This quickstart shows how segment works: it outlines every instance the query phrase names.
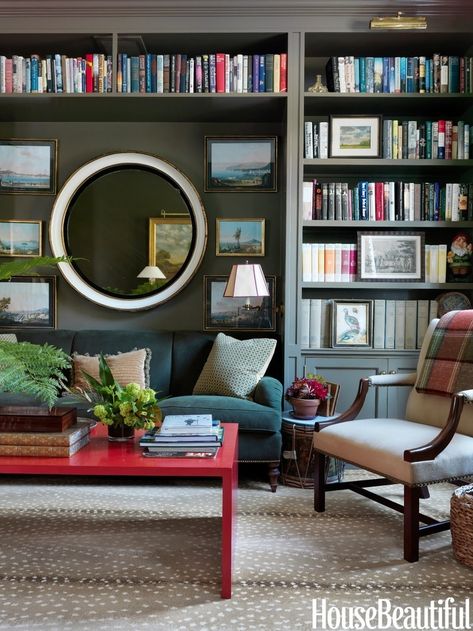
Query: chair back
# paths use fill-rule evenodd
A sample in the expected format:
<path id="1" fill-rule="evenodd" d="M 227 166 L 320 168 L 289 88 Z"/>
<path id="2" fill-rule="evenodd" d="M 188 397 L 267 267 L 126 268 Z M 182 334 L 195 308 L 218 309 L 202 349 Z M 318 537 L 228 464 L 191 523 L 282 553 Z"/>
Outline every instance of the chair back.
<path id="1" fill-rule="evenodd" d="M 406 419 L 411 421 L 434 426 L 441 428 L 445 426 L 451 402 L 451 398 L 436 395 L 417 392 L 415 385 L 411 391 L 408 398 L 406 410 Z M 433 319 L 430 324 L 425 335 L 419 356 L 417 367 L 417 375 L 416 386 L 421 373 L 425 358 L 433 332 L 439 321 L 438 319 Z M 458 429 L 459 433 L 468 435 L 473 437 L 473 406 L 469 405 L 465 405 L 463 410 Z"/>

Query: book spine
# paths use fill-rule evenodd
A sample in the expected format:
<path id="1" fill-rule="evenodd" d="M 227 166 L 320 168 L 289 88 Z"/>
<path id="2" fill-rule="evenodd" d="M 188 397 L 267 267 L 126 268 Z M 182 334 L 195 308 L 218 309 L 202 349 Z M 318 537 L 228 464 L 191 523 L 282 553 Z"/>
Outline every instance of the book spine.
<path id="1" fill-rule="evenodd" d="M 68 457 L 73 455 L 83 447 L 89 443 L 89 436 L 88 434 L 69 446 L 19 445 L 0 445 L 0 456 L 20 456 L 43 457 Z"/>
<path id="2" fill-rule="evenodd" d="M 68 447 L 85 436 L 89 434 L 90 424 L 88 422 L 80 424 L 76 430 L 72 432 L 39 433 L 35 432 L 0 432 L 0 445 L 33 446 L 48 446 L 46 447 L 59 446 Z"/>

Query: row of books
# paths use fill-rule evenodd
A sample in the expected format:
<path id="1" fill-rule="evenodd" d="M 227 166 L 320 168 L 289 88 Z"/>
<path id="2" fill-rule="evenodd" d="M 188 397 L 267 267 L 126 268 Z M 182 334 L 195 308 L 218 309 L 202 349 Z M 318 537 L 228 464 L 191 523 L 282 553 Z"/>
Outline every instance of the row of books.
<path id="1" fill-rule="evenodd" d="M 117 92 L 146 93 L 231 93 L 287 92 L 287 54 L 258 54 L 250 55 L 240 54 L 232 55 L 225 53 L 204 54 L 192 57 L 184 53 L 170 54 L 151 54 L 132 56 L 122 53 L 118 55 L 117 76 Z"/>
<path id="2" fill-rule="evenodd" d="M 327 121 L 321 121 L 315 122 L 309 121 L 305 121 L 304 126 L 304 158 L 311 159 L 328 159 L 328 137 L 329 129 Z"/>
<path id="3" fill-rule="evenodd" d="M 330 57 L 326 65 L 327 89 L 332 92 L 353 93 L 473 93 L 473 56 L 442 55 L 436 53 L 431 56 L 391 57 L 376 57 L 336 56 Z"/>
<path id="4" fill-rule="evenodd" d="M 362 181 L 350 186 L 347 182 L 323 182 L 315 179 L 303 182 L 303 199 L 302 212 L 304 221 L 317 220 L 359 220 L 382 221 L 473 221 L 473 183 L 460 183 L 383 181 L 373 182 Z"/>
<path id="5" fill-rule="evenodd" d="M 467 122 L 460 120 L 456 122 L 451 120 L 425 121 L 411 120 L 407 121 L 383 119 L 383 158 L 390 159 L 469 159 L 473 130 Z"/>
<path id="6" fill-rule="evenodd" d="M 164 458 L 175 457 L 183 457 L 206 458 L 215 457 L 223 441 L 223 428 L 218 420 L 214 420 L 210 414 L 191 415 L 166 415 L 160 428 L 156 427 L 144 433 L 140 440 L 140 445 L 144 448 L 143 455 L 147 457 L 160 457 Z"/>
<path id="7" fill-rule="evenodd" d="M 382 299 L 372 301 L 372 323 L 367 323 L 373 333 L 370 337 L 373 348 L 382 349 L 413 349 L 420 348 L 429 323 L 438 314 L 438 304 L 436 300 L 387 300 Z M 331 348 L 333 344 L 332 336 L 333 306 L 333 299 L 303 299 L 301 313 L 301 348 Z"/>
<path id="8" fill-rule="evenodd" d="M 112 57 L 97 53 L 87 54 L 82 57 L 70 57 L 59 54 L 49 54 L 42 58 L 35 54 L 28 57 L 14 55 L 10 58 L 0 55 L 0 93 L 104 93 L 112 91 Z"/>

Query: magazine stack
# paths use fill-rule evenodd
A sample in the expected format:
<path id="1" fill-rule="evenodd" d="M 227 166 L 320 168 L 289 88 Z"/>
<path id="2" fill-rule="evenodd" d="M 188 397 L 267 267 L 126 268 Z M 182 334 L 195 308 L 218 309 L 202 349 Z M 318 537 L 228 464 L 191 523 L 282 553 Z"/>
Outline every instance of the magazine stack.
<path id="1" fill-rule="evenodd" d="M 214 458 L 222 444 L 223 438 L 223 428 L 218 420 L 214 420 L 211 415 L 168 415 L 164 419 L 161 427 L 146 432 L 140 440 L 140 446 L 144 447 L 143 455 L 147 457 L 176 458 Z"/>

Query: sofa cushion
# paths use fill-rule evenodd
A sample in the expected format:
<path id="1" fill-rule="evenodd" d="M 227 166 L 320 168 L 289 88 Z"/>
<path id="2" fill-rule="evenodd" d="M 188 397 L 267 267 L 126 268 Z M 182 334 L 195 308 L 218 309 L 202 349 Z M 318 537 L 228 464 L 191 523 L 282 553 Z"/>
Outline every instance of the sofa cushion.
<path id="1" fill-rule="evenodd" d="M 18 342 L 26 341 L 35 344 L 44 344 L 46 343 L 61 349 L 69 355 L 71 355 L 73 342 L 75 331 L 63 329 L 51 330 L 18 330 L 16 334 Z"/>
<path id="2" fill-rule="evenodd" d="M 164 414 L 212 414 L 213 418 L 217 419 L 223 422 L 234 422 L 239 424 L 239 429 L 244 431 L 267 432 L 279 431 L 281 427 L 281 414 L 273 408 L 261 405 L 249 400 L 223 396 L 209 395 L 187 395 L 189 396 L 172 397 L 161 402 L 160 407 Z"/>
<path id="3" fill-rule="evenodd" d="M 193 390 L 193 394 L 211 394 L 241 398 L 250 398 L 259 382 L 264 375 L 276 348 L 276 340 L 268 338 L 238 340 L 219 332 L 215 341 L 206 363 Z"/>
<path id="4" fill-rule="evenodd" d="M 151 351 L 148 349 L 136 349 L 131 351 L 114 355 L 106 355 L 105 358 L 115 380 L 123 387 L 130 383 L 137 383 L 141 388 L 149 387 L 150 379 L 150 369 Z M 87 391 L 91 389 L 89 384 L 83 373 L 84 371 L 99 381 L 99 356 L 81 355 L 77 353 L 73 353 L 72 358 L 72 387 L 76 388 L 80 388 Z"/>
<path id="5" fill-rule="evenodd" d="M 0 341 L 13 343 L 17 343 L 17 337 L 15 334 L 9 333 L 0 333 Z"/>

